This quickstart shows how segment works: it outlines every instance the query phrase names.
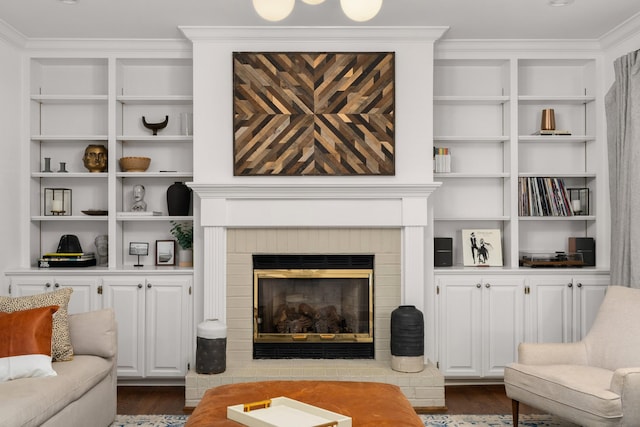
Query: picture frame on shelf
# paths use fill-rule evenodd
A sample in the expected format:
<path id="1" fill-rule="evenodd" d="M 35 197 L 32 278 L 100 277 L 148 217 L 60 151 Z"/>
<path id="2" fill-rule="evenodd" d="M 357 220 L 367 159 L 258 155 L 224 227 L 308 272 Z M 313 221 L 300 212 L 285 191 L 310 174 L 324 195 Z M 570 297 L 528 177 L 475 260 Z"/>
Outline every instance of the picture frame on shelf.
<path id="1" fill-rule="evenodd" d="M 156 259 L 155 266 L 176 266 L 176 240 L 156 240 Z"/>
<path id="2" fill-rule="evenodd" d="M 494 266 L 501 267 L 503 266 L 501 230 L 497 229 L 464 229 L 461 231 L 462 237 L 463 261 L 464 266 Z"/>

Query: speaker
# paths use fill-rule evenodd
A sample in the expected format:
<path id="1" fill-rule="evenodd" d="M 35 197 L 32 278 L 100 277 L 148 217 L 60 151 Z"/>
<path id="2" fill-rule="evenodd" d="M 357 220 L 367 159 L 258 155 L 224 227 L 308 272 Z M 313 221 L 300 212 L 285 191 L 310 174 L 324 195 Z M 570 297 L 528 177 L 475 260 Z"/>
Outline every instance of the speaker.
<path id="1" fill-rule="evenodd" d="M 436 237 L 434 240 L 434 267 L 441 267 L 452 266 L 452 238 L 445 238 Z"/>
<path id="2" fill-rule="evenodd" d="M 596 266 L 595 242 L 593 238 L 585 237 L 569 237 L 568 249 L 570 253 L 582 253 L 583 259 L 585 266 Z"/>

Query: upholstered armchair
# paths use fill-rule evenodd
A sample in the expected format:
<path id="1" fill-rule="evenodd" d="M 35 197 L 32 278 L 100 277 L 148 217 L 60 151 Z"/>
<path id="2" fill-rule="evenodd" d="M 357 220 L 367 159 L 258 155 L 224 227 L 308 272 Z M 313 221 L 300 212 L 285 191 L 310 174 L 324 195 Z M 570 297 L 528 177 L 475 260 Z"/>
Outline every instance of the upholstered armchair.
<path id="1" fill-rule="evenodd" d="M 573 343 L 522 343 L 519 347 L 518 361 L 505 368 L 505 385 L 507 396 L 512 399 L 513 425 L 518 425 L 519 401 L 583 426 L 640 426 L 640 290 L 610 285 L 591 329 L 582 341 Z"/>

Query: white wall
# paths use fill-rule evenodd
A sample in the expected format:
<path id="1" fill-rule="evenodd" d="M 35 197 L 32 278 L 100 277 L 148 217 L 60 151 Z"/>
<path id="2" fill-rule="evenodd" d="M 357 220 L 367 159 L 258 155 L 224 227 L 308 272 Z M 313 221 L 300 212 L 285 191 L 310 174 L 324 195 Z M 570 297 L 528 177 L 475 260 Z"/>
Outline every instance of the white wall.
<path id="1" fill-rule="evenodd" d="M 21 87 L 23 71 L 20 49 L 11 43 L 7 42 L 0 37 L 0 89 L 0 183 L 0 198 L 3 202 L 0 225 L 0 235 L 2 239 L 0 246 L 0 273 L 4 273 L 9 267 L 14 267 L 19 264 L 19 249 L 21 242 L 20 216 L 22 203 L 25 198 L 20 186 L 22 180 L 18 179 L 20 172 L 21 147 L 23 140 L 21 130 L 22 116 L 21 118 L 22 104 Z M 6 294 L 4 282 L 0 286 L 0 294 Z"/>

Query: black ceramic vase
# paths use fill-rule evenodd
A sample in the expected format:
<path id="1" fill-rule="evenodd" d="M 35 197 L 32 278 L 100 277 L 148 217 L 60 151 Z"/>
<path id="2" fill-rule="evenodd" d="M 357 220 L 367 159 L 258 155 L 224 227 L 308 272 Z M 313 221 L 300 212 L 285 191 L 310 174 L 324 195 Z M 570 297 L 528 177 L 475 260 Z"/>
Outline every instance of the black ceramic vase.
<path id="1" fill-rule="evenodd" d="M 424 321 L 422 312 L 412 305 L 401 305 L 391 313 L 391 354 L 395 356 L 422 356 L 424 353 Z"/>
<path id="2" fill-rule="evenodd" d="M 189 213 L 191 198 L 191 189 L 182 182 L 176 182 L 167 188 L 167 198 L 168 216 L 187 216 Z"/>

